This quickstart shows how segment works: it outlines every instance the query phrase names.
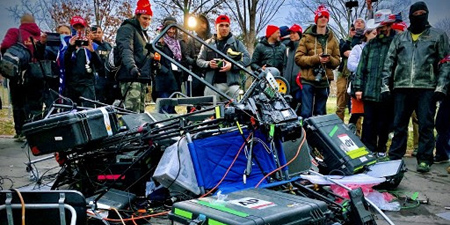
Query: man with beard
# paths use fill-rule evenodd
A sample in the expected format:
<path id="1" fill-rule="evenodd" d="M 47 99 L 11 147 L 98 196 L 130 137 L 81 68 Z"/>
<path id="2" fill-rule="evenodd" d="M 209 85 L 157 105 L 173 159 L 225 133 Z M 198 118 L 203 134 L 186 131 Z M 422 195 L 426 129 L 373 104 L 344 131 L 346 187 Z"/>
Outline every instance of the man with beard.
<path id="1" fill-rule="evenodd" d="M 263 69 L 263 70 L 267 67 L 273 67 L 277 68 L 280 72 L 280 74 L 283 74 L 283 68 L 286 63 L 286 47 L 280 40 L 280 31 L 279 27 L 272 25 L 268 25 L 266 29 L 266 36 L 262 38 L 262 40 L 257 44 L 252 56 L 251 62 L 251 68 L 255 71 L 259 69 Z"/>
<path id="2" fill-rule="evenodd" d="M 235 100 L 239 94 L 240 70 L 238 66 L 232 64 L 224 59 L 218 54 L 207 47 L 203 45 L 198 56 L 197 63 L 198 66 L 207 70 L 205 77 L 205 81 L 213 85 L 222 92 Z M 215 21 L 215 25 L 217 33 L 212 37 L 206 41 L 210 47 L 215 48 L 227 55 L 229 48 L 233 51 L 242 53 L 242 60 L 237 62 L 243 66 L 250 64 L 250 56 L 243 43 L 235 38 L 230 31 L 230 20 L 228 16 L 224 15 L 219 15 Z M 226 100 L 208 87 L 206 87 L 203 95 L 215 95 L 220 102 Z"/>
<path id="3" fill-rule="evenodd" d="M 382 95 L 389 95 L 392 89 L 395 107 L 394 128 L 394 137 L 389 152 L 389 158 L 393 160 L 402 158 L 406 151 L 408 127 L 409 119 L 414 109 L 417 115 L 419 126 L 419 143 L 417 155 L 417 171 L 422 173 L 430 171 L 430 167 L 433 163 L 433 151 L 435 146 L 434 131 L 434 117 L 436 110 L 436 102 L 444 99 L 447 93 L 447 87 L 449 83 L 448 71 L 438 65 L 440 60 L 444 58 L 450 53 L 448 37 L 444 31 L 431 27 L 428 22 L 428 16 L 429 12 L 427 6 L 424 2 L 416 2 L 410 8 L 409 17 L 411 25 L 408 30 L 399 35 L 393 40 L 386 58 L 382 74 L 383 78 L 381 89 Z"/>
<path id="4" fill-rule="evenodd" d="M 364 117 L 361 140 L 369 150 L 377 154 L 378 157 L 385 157 L 387 140 L 388 142 L 389 129 L 392 122 L 392 111 L 393 107 L 390 99 L 384 98 L 380 94 L 381 78 L 381 74 L 387 52 L 394 36 L 394 32 L 392 32 L 391 25 L 395 20 L 388 19 L 392 11 L 384 9 L 380 10 L 375 13 L 375 23 L 374 27 L 377 27 L 377 36 L 368 42 L 363 49 L 352 86 L 355 91 L 355 96 L 357 100 L 362 100 L 364 105 Z"/>

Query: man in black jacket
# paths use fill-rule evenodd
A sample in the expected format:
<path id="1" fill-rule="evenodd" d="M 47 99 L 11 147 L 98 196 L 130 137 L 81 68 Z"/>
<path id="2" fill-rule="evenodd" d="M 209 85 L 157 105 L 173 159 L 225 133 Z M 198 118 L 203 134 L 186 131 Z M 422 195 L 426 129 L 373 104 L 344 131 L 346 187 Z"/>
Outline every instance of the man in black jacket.
<path id="1" fill-rule="evenodd" d="M 151 79 L 149 49 L 145 47 L 149 42 L 149 37 L 147 33 L 153 15 L 150 2 L 147 0 L 138 0 L 135 12 L 135 17 L 125 20 L 121 25 L 117 32 L 116 41 L 117 54 L 114 54 L 116 62 L 120 61 L 121 65 L 115 79 L 119 81 L 122 97 L 124 101 L 125 108 L 137 112 L 144 112 L 145 108 L 145 98 L 148 84 Z"/>
<path id="2" fill-rule="evenodd" d="M 434 131 L 434 118 L 436 110 L 436 101 L 442 100 L 446 97 L 449 80 L 447 67 L 439 67 L 438 62 L 450 54 L 449 41 L 448 37 L 444 31 L 431 27 L 428 22 L 428 8 L 424 2 L 416 2 L 411 6 L 409 16 L 411 24 L 408 30 L 396 36 L 392 42 L 385 60 L 382 75 L 381 95 L 387 97 L 392 89 L 394 101 L 394 136 L 389 151 L 389 155 L 390 159 L 401 159 L 406 152 L 407 136 L 409 119 L 414 109 L 417 115 L 419 123 L 419 143 L 417 155 L 417 172 L 429 172 L 430 167 L 433 163 L 433 151 L 435 146 Z"/>
<path id="3" fill-rule="evenodd" d="M 79 16 L 74 16 L 71 20 L 71 25 L 77 32 L 77 34 L 71 37 L 67 48 L 64 52 L 64 63 L 66 75 L 66 86 L 67 96 L 79 105 L 90 107 L 94 106 L 92 103 L 81 101 L 80 96 L 92 100 L 96 100 L 95 93 L 95 73 L 96 69 L 102 66 L 98 55 L 95 51 L 97 45 L 88 37 L 84 37 L 83 35 L 88 26 L 84 19 Z M 88 44 L 85 46 L 79 41 L 87 41 Z"/>
<path id="4" fill-rule="evenodd" d="M 264 69 L 267 67 L 276 67 L 280 72 L 280 74 L 283 74 L 283 68 L 286 63 L 286 46 L 280 42 L 280 31 L 278 27 L 273 25 L 268 25 L 266 29 L 266 36 L 257 44 L 252 56 L 251 67 L 253 70 Z"/>

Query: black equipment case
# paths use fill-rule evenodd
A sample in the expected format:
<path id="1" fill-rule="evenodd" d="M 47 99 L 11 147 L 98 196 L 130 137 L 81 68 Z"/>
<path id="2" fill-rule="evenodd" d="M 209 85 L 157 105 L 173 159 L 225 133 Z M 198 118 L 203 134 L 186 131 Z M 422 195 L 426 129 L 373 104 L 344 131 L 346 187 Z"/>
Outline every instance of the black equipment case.
<path id="1" fill-rule="evenodd" d="M 173 224 L 199 224 L 222 225 L 248 225 L 252 224 L 256 225 L 265 224 L 278 225 L 289 224 L 293 225 L 310 224 L 326 224 L 330 212 L 327 208 L 326 203 L 316 200 L 265 189 L 250 189 L 246 190 L 230 193 L 224 201 L 217 201 L 217 196 L 197 199 L 180 202 L 173 204 L 172 211 L 168 214 Z"/>
<path id="2" fill-rule="evenodd" d="M 338 174 L 350 175 L 361 171 L 370 165 L 376 163 L 376 159 L 373 154 L 369 151 L 357 136 L 351 132 L 339 117 L 335 114 L 311 117 L 305 120 L 307 137 L 308 143 L 313 147 L 312 151 L 312 155 L 321 155 L 326 166 L 321 168 L 323 174 L 333 174 L 334 170 Z"/>
<path id="3" fill-rule="evenodd" d="M 39 155 L 62 151 L 66 151 L 75 147 L 81 146 L 93 141 L 97 141 L 117 133 L 119 128 L 116 112 L 112 107 L 103 107 L 99 108 L 75 112 L 57 114 L 45 119 L 25 124 L 23 128 L 23 132 L 27 139 L 29 145 L 32 151 L 33 155 Z"/>
<path id="4" fill-rule="evenodd" d="M 47 191 L 34 190 L 30 191 L 20 191 L 26 211 L 25 218 L 26 224 L 35 225 L 53 225 L 72 224 L 71 221 L 75 221 L 74 225 L 85 225 L 87 220 L 86 211 L 87 210 L 85 197 L 79 192 L 71 190 L 57 190 Z M 0 193 L 0 225 L 18 225 L 22 224 L 21 201 L 17 192 L 9 190 L 2 190 Z"/>

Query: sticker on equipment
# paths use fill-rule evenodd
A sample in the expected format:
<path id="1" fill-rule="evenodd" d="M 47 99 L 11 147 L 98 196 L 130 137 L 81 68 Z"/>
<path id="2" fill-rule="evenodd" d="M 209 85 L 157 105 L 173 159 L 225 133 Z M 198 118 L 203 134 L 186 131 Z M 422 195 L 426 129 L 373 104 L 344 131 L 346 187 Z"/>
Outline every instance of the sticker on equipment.
<path id="1" fill-rule="evenodd" d="M 276 206 L 276 204 L 275 203 L 259 199 L 248 197 L 245 198 L 234 200 L 229 201 L 229 204 L 230 203 L 240 206 L 253 209 L 264 209 L 269 207 Z"/>
<path id="2" fill-rule="evenodd" d="M 346 150 L 350 151 L 358 149 L 358 147 L 353 141 L 347 134 L 342 134 L 338 135 L 338 137 L 343 144 L 345 145 L 346 149 Z"/>

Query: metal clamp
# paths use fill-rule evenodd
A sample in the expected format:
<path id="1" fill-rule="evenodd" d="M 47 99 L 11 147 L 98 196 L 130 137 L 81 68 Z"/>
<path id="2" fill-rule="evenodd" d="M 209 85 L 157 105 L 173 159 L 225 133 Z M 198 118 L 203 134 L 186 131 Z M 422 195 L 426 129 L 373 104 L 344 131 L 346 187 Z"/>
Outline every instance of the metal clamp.
<path id="1" fill-rule="evenodd" d="M 60 197 L 58 201 L 59 209 L 60 221 L 62 222 L 59 224 L 63 225 L 66 225 L 65 212 L 64 204 L 65 200 L 65 195 L 64 193 L 60 193 Z"/>
<path id="2" fill-rule="evenodd" d="M 12 206 L 11 204 L 13 197 L 12 193 L 10 192 L 8 193 L 6 193 L 5 207 L 6 207 L 8 223 L 10 225 L 14 225 L 13 216 Z"/>

